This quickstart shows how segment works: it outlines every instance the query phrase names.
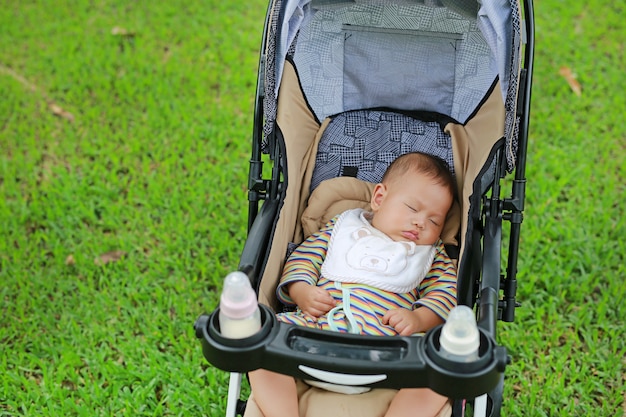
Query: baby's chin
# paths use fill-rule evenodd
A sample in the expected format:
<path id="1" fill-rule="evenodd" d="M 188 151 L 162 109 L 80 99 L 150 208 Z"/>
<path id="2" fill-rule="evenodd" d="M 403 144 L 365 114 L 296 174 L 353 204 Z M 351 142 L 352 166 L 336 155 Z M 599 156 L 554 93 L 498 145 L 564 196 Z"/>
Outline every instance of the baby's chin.
<path id="1" fill-rule="evenodd" d="M 436 244 L 437 240 L 431 241 L 432 240 L 415 239 L 411 239 L 404 238 L 400 239 L 393 239 L 399 242 L 409 242 L 414 244 L 417 246 L 431 246 Z"/>

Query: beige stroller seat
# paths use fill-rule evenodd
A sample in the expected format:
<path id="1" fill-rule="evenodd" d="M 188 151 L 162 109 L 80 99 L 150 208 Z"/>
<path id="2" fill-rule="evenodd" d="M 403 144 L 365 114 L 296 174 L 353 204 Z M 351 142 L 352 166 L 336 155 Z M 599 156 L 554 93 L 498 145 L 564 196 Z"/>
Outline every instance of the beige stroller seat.
<path id="1" fill-rule="evenodd" d="M 392 389 L 377 389 L 360 394 L 353 395 L 336 393 L 307 385 L 301 381 L 297 382 L 300 411 L 300 417 L 326 417 L 330 416 L 353 417 L 383 417 L 397 391 Z M 248 400 L 245 417 L 264 417 L 254 401 L 253 394 Z M 450 403 L 447 403 L 436 417 L 447 417 L 451 415 L 452 409 Z"/>

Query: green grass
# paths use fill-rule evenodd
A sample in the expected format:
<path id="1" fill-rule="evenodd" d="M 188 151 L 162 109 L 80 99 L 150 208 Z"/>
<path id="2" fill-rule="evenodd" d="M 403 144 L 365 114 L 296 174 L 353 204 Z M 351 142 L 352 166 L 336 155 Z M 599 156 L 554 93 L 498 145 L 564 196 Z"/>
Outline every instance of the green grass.
<path id="1" fill-rule="evenodd" d="M 50 4 L 34 1 L 6 2 L 0 9 L 0 342 L 0 415 L 65 416 L 122 415 L 143 416 L 222 415 L 225 405 L 227 375 L 207 365 L 191 327 L 197 315 L 215 308 L 221 278 L 237 265 L 246 230 L 246 186 L 258 52 L 266 2 L 138 2 L 74 0 Z M 618 3 L 547 0 L 536 3 L 537 43 L 528 167 L 527 209 L 522 231 L 519 298 L 523 303 L 515 323 L 499 326 L 499 341 L 507 346 L 514 362 L 507 369 L 504 415 L 614 416 L 626 414 L 625 270 L 626 128 L 622 120 L 625 109 L 624 7 Z M 569 66 L 583 87 L 581 97 L 574 95 L 558 71 Z"/>
<path id="2" fill-rule="evenodd" d="M 216 306 L 216 289 L 225 273 L 236 267 L 246 228 L 246 183 L 254 86 L 264 10 L 230 2 L 162 4 L 117 2 L 57 2 L 54 8 L 28 1 L 6 5 L 0 10 L 2 52 L 0 56 L 1 218 L 1 354 L 0 415 L 218 415 L 225 405 L 226 375 L 207 366 L 191 329 L 196 316 Z M 119 250 L 126 254 L 116 262 L 104 264 L 101 256 Z M 54 104 L 65 111 L 65 117 L 53 114 Z M 112 34 L 116 27 L 131 33 L 125 36 Z"/>
<path id="3" fill-rule="evenodd" d="M 505 411 L 507 415 L 563 416 L 610 416 L 626 414 L 626 330 L 625 285 L 626 227 L 624 202 L 626 198 L 626 128 L 622 120 L 626 99 L 620 92 L 626 89 L 623 72 L 626 68 L 624 37 L 618 32 L 625 29 L 623 5 L 608 6 L 597 1 L 561 3 L 555 1 L 537 3 L 536 57 L 528 166 L 528 196 L 521 248 L 519 296 L 523 303 L 517 314 L 516 323 L 502 326 L 500 340 L 508 346 L 514 361 L 507 376 Z M 582 96 L 576 96 L 558 71 L 564 66 L 570 68 L 582 86 Z"/>

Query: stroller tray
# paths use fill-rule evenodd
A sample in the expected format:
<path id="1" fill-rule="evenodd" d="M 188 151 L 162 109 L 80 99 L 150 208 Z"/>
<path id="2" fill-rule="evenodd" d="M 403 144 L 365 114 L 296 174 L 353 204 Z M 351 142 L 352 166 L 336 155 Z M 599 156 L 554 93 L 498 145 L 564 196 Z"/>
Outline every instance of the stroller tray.
<path id="1" fill-rule="evenodd" d="M 194 324 L 196 335 L 201 341 L 205 358 L 216 367 L 225 371 L 242 373 L 261 368 L 299 378 L 346 385 L 365 386 L 375 388 L 413 388 L 428 387 L 443 395 L 453 398 L 473 398 L 488 392 L 496 386 L 501 378 L 508 361 L 505 347 L 496 345 L 489 334 L 479 327 L 480 337 L 479 359 L 463 363 L 444 358 L 439 352 L 439 337 L 442 325 L 432 329 L 423 336 L 366 336 L 332 332 L 296 326 L 278 321 L 272 311 L 261 304 L 262 329 L 251 337 L 240 339 L 227 339 L 220 334 L 218 318 L 219 308 L 209 315 L 201 315 Z"/>

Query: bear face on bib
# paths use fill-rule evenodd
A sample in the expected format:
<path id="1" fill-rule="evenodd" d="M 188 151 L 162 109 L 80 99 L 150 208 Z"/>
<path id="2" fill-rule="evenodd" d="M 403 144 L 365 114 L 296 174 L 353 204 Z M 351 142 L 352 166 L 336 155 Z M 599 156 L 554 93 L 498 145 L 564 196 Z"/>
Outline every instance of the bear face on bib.
<path id="1" fill-rule="evenodd" d="M 409 242 L 395 242 L 372 233 L 370 229 L 363 227 L 353 231 L 354 245 L 348 249 L 346 256 L 346 260 L 349 266 L 357 270 L 362 270 L 374 272 L 388 276 L 396 275 L 402 272 L 408 266 L 407 257 L 415 253 L 415 245 Z"/>

